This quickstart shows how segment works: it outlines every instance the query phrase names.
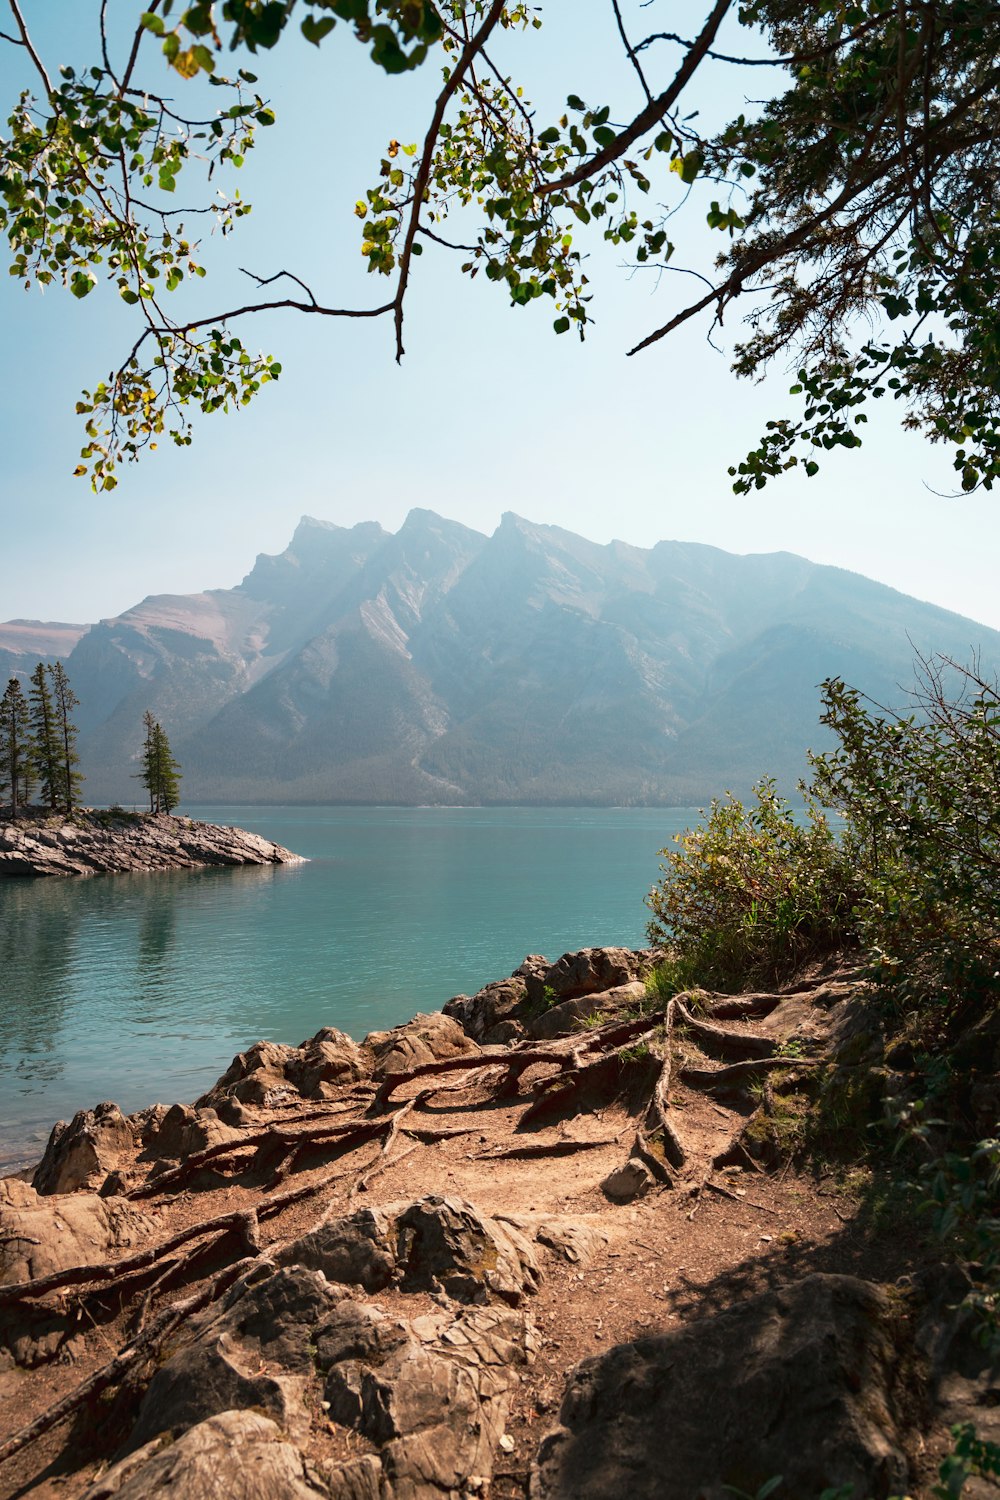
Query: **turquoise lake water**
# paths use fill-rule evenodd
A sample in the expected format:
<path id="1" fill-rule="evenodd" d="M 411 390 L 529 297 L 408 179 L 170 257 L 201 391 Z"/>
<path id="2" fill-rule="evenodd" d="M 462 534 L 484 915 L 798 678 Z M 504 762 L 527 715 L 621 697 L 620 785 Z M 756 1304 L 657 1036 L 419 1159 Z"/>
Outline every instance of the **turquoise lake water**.
<path id="1" fill-rule="evenodd" d="M 251 808 L 192 808 L 192 816 L 252 829 L 309 858 L 297 866 L 55 880 L 0 880 L 0 1170 L 38 1158 L 52 1123 L 107 1098 L 129 1111 L 156 1101 L 191 1100 L 210 1086 L 236 1053 L 261 1037 L 294 1045 L 329 1024 L 360 1038 L 510 973 L 530 951 L 554 957 L 584 945 L 645 943 L 645 894 L 658 877 L 657 851 L 698 815 L 691 809 Z"/>

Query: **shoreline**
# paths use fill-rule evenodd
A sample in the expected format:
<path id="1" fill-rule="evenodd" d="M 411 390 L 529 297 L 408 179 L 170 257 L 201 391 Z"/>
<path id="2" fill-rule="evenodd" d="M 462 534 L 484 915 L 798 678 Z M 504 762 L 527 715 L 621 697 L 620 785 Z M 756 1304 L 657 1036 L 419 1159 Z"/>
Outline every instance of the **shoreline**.
<path id="1" fill-rule="evenodd" d="M 165 813 L 133 813 L 117 807 L 105 810 L 86 807 L 67 815 L 33 812 L 13 818 L 7 814 L 0 822 L 0 879 L 64 878 L 219 867 L 305 863 L 305 858 L 255 833 Z"/>
<path id="2" fill-rule="evenodd" d="M 128 1117 L 105 1103 L 56 1128 L 34 1173 L 0 1180 L 0 1498 L 31 1491 L 40 1500 L 211 1494 L 220 1476 L 269 1474 L 273 1500 L 614 1500 L 686 1500 L 733 1485 L 750 1494 L 781 1473 L 780 1498 L 815 1500 L 824 1487 L 857 1484 L 856 1493 L 928 1493 L 953 1420 L 995 1421 L 987 1387 L 979 1400 L 953 1286 L 912 1223 L 870 1220 L 858 1175 L 814 1177 L 783 1150 L 775 1122 L 849 1043 L 855 1050 L 865 1003 L 864 977 L 841 961 L 817 967 L 774 994 L 661 998 L 647 979 L 656 957 L 650 950 L 585 949 L 552 962 L 532 954 L 509 977 L 359 1043 L 329 1027 L 295 1047 L 257 1042 L 194 1105 L 153 1105 Z"/>

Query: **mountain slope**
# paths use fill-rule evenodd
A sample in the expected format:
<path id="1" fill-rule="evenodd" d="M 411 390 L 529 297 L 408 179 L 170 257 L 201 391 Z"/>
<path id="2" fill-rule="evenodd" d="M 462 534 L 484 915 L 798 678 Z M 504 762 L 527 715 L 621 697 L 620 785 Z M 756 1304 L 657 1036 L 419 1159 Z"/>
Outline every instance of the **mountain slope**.
<path id="1" fill-rule="evenodd" d="M 80 701 L 81 752 L 92 800 L 131 799 L 144 708 L 162 720 L 184 769 L 185 800 L 247 801 L 693 803 L 729 789 L 742 794 L 764 773 L 790 791 L 806 767 L 806 748 L 821 746 L 818 683 L 836 673 L 885 704 L 903 706 L 915 648 L 967 659 L 977 649 L 988 672 L 1000 665 L 1000 634 L 854 574 L 783 553 L 741 557 L 707 546 L 665 541 L 646 551 L 617 541 L 606 546 L 508 513 L 490 538 L 426 510 L 414 510 L 395 535 L 370 522 L 347 529 L 304 517 L 284 554 L 260 557 L 240 586 L 189 596 L 156 596 L 82 634 L 67 662 Z M 32 643 L 64 647 L 76 627 L 32 624 Z M 0 653 L 28 640 L 28 621 L 0 627 Z"/>

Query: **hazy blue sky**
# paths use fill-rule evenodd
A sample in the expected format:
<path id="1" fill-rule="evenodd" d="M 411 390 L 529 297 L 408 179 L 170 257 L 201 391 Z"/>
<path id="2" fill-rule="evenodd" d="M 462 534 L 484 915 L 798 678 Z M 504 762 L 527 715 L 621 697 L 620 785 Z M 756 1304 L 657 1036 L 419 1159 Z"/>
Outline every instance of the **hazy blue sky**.
<path id="1" fill-rule="evenodd" d="M 90 620 L 117 613 L 148 593 L 233 585 L 260 551 L 281 551 L 303 512 L 345 525 L 373 518 L 394 529 L 412 506 L 426 506 L 488 532 L 507 508 L 604 542 L 616 537 L 645 547 L 664 537 L 707 542 L 738 552 L 784 549 L 862 572 L 925 599 L 1000 627 L 995 574 L 1000 528 L 1000 499 L 940 497 L 954 479 L 944 454 L 899 431 L 884 410 L 860 453 L 834 456 L 812 482 L 792 474 L 749 499 L 733 497 L 725 467 L 743 457 L 767 418 L 791 407 L 784 370 L 757 388 L 736 380 L 696 326 L 629 361 L 629 343 L 667 318 L 693 283 L 680 276 L 624 275 L 619 252 L 598 255 L 592 267 L 597 323 L 585 345 L 552 335 L 550 305 L 510 310 L 501 291 L 480 278 L 470 285 L 447 256 L 430 248 L 418 266 L 407 309 L 406 360 L 395 367 L 389 321 L 352 323 L 273 315 L 240 328 L 245 343 L 281 357 L 284 376 L 246 412 L 229 418 L 198 419 L 191 449 L 166 447 L 125 472 L 112 496 L 96 496 L 71 474 L 82 437 L 73 409 L 79 390 L 106 375 L 130 343 L 127 310 L 104 287 L 80 304 L 59 290 L 26 293 L 7 276 L 0 277 L 1 617 Z M 174 295 L 196 316 L 223 310 L 250 287 L 238 266 L 266 275 L 287 267 L 309 280 L 322 300 L 363 305 L 385 300 L 389 283 L 364 275 L 353 203 L 371 182 L 387 139 L 417 140 L 434 80 L 430 72 L 394 81 L 380 77 L 341 28 L 319 51 L 295 40 L 255 65 L 279 115 L 239 178 L 255 210 L 232 237 L 209 247 L 207 279 Z M 605 0 L 550 0 L 543 31 L 507 45 L 507 57 L 551 115 L 572 90 L 626 118 L 636 103 L 634 80 L 619 64 Z M 96 0 L 24 0 L 24 11 L 49 64 L 94 60 Z M 734 113 L 764 87 L 762 70 L 718 70 L 705 108 Z M 632 8 L 639 25 L 693 26 L 702 6 L 661 0 L 657 10 Z M 0 44 L 0 93 L 6 106 L 29 79 L 23 52 Z M 675 221 L 678 263 L 703 254 L 700 210 Z M 112 23 L 120 27 L 143 9 L 133 0 L 111 0 Z"/>

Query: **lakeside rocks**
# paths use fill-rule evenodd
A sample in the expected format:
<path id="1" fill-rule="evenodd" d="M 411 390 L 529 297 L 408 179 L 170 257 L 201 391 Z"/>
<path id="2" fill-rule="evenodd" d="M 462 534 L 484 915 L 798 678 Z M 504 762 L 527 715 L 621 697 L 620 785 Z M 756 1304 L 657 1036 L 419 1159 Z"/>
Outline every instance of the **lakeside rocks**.
<path id="1" fill-rule="evenodd" d="M 240 829 L 205 823 L 167 814 L 150 815 L 79 808 L 70 818 L 34 816 L 0 820 L 0 878 L 76 876 L 189 869 L 216 866 L 258 866 L 301 863 L 301 857 L 261 836 Z"/>
<path id="2" fill-rule="evenodd" d="M 652 1000 L 642 990 L 652 955 L 594 948 L 552 963 L 533 955 L 508 979 L 359 1043 L 329 1027 L 294 1048 L 264 1041 L 246 1049 L 196 1105 L 152 1106 L 128 1117 L 108 1102 L 55 1127 L 33 1182 L 0 1179 L 0 1405 L 22 1391 L 50 1400 L 99 1363 L 116 1360 L 175 1306 L 185 1310 L 110 1389 L 93 1393 L 30 1467 L 0 1471 L 0 1496 L 29 1493 L 35 1476 L 55 1473 L 66 1500 L 216 1500 L 487 1500 L 711 1500 L 757 1492 L 781 1475 L 774 1500 L 811 1500 L 833 1485 L 873 1500 L 928 1493 L 926 1449 L 951 1421 L 972 1420 L 991 1439 L 996 1432 L 996 1368 L 975 1342 L 962 1275 L 903 1276 L 858 1256 L 848 1213 L 802 1208 L 809 1184 L 718 1161 L 720 1146 L 740 1141 L 747 1117 L 675 1082 L 687 1159 L 683 1172 L 661 1159 L 645 1109 L 659 1069 Z M 723 1070 L 764 1033 L 772 1044 L 807 1035 L 833 1055 L 859 986 L 840 975 L 820 987 L 718 1002 L 686 1022 L 680 1047 Z M 511 1068 L 519 1053 L 486 1038 L 508 1025 L 529 1071 Z M 730 1234 L 729 1249 L 717 1257 L 712 1236 Z"/>

